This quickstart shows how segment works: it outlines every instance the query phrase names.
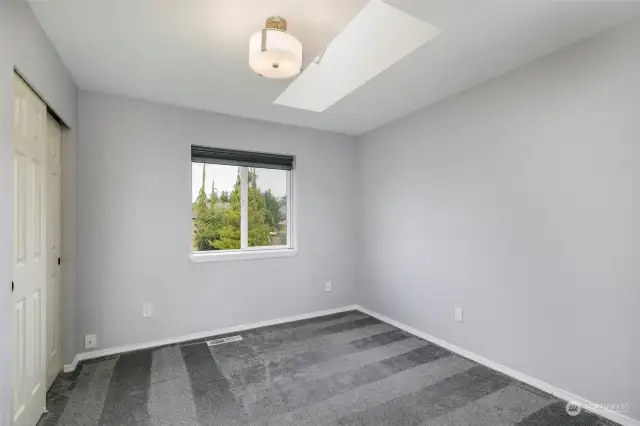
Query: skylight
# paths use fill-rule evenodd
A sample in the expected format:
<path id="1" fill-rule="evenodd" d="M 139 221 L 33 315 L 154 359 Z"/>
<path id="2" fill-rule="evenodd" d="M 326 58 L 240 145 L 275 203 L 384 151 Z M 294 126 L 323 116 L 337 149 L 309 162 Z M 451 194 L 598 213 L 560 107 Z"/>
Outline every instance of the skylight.
<path id="1" fill-rule="evenodd" d="M 314 60 L 288 88 L 275 100 L 274 104 L 318 112 L 322 112 L 439 34 L 439 29 L 412 16 L 379 0 L 371 0 L 363 9 L 328 46 L 324 53 Z"/>

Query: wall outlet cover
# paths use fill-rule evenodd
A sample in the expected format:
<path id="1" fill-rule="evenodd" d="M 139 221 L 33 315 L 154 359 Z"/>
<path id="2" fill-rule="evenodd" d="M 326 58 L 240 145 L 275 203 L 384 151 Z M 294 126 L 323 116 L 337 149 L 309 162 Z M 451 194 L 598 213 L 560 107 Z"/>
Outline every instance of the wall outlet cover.
<path id="1" fill-rule="evenodd" d="M 325 285 L 325 288 L 327 292 L 331 292 L 332 290 L 332 283 L 331 281 L 327 281 Z"/>
<path id="2" fill-rule="evenodd" d="M 456 307 L 454 313 L 454 319 L 459 322 L 463 322 L 464 318 L 464 311 L 462 308 Z"/>
<path id="3" fill-rule="evenodd" d="M 143 317 L 151 317 L 153 314 L 153 305 L 150 303 L 144 303 L 143 306 Z"/>
<path id="4" fill-rule="evenodd" d="M 86 334 L 85 337 L 85 349 L 95 349 L 97 346 L 97 335 L 95 334 Z"/>

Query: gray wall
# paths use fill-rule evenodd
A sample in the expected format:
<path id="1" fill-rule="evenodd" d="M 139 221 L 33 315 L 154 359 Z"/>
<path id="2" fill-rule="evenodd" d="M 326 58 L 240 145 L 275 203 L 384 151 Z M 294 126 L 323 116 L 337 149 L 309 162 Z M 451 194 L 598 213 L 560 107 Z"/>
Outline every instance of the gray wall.
<path id="1" fill-rule="evenodd" d="M 360 141 L 361 194 L 360 219 L 360 303 L 366 307 L 476 353 L 598 403 L 630 403 L 630 416 L 640 418 L 639 360 L 640 356 L 640 263 L 637 256 L 640 251 L 640 26 L 639 22 L 578 44 L 366 135 Z M 454 322 L 455 306 L 465 308 L 465 324 Z"/>
<path id="2" fill-rule="evenodd" d="M 13 70 L 15 66 L 37 91 L 71 128 L 76 128 L 77 91 L 65 68 L 25 2 L 18 0 L 0 0 L 0 234 L 0 316 L 0 368 L 0 424 L 7 424 L 11 412 L 12 372 L 11 320 L 12 302 L 10 287 L 13 271 L 11 260 L 12 254 L 13 174 L 12 143 L 13 91 Z M 68 155 L 74 143 L 75 132 L 71 131 L 66 134 L 63 148 L 64 162 L 63 195 L 66 208 L 63 217 L 63 258 L 62 307 L 63 313 L 62 324 L 63 330 L 75 330 L 75 279 L 73 259 L 74 241 L 73 226 L 74 200 L 72 157 Z M 75 333 L 62 333 L 63 360 L 68 363 L 75 354 Z"/>
<path id="3" fill-rule="evenodd" d="M 82 91 L 79 100 L 78 196 L 78 253 L 79 257 L 78 352 L 83 351 L 84 333 L 97 333 L 100 348 L 144 342 L 213 329 L 345 306 L 355 302 L 355 231 L 357 145 L 350 137 L 266 123 Z M 202 263 L 193 263 L 189 258 L 191 243 L 191 144 L 195 144 L 292 154 L 296 156 L 295 191 L 297 237 L 299 252 L 297 257 Z M 154 303 L 154 317 L 142 318 L 142 302 Z M 324 292 L 324 282 L 333 280 L 333 293 Z"/>
<path id="4" fill-rule="evenodd" d="M 632 25 L 582 43 L 366 135 L 357 147 L 348 137 L 222 116 L 92 93 L 81 93 L 78 120 L 76 88 L 24 1 L 0 0 L 0 200 L 0 236 L 12 235 L 12 167 L 12 70 L 15 65 L 72 129 L 63 148 L 63 276 L 63 329 L 77 332 L 63 335 L 64 363 L 81 351 L 84 333 L 98 333 L 100 347 L 110 347 L 347 305 L 357 299 L 365 306 L 513 368 L 594 401 L 631 403 L 631 417 L 640 418 L 640 389 L 637 384 L 640 334 L 637 330 L 640 268 L 632 255 L 638 252 L 640 176 L 635 163 L 640 153 L 639 24 Z M 190 180 L 189 145 L 193 143 L 290 153 L 297 155 L 296 191 L 299 256 L 290 258 L 195 264 L 188 259 L 190 240 Z M 11 238 L 0 239 L 0 340 L 11 342 Z M 11 345 L 0 345 L 0 423 L 9 418 L 11 398 Z M 154 302 L 154 318 L 142 319 L 141 302 Z M 465 308 L 465 324 L 453 322 L 453 307 Z M 333 280 L 334 292 L 324 293 L 324 281 Z M 360 159 L 359 177 L 353 166 Z M 76 212 L 76 195 L 83 205 Z"/>

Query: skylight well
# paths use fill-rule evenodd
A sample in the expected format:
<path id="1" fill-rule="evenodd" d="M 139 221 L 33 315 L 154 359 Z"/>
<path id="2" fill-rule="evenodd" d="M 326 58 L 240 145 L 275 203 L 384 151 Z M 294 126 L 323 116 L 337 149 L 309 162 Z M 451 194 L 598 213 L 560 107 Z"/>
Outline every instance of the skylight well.
<path id="1" fill-rule="evenodd" d="M 275 100 L 274 104 L 317 112 L 322 112 L 439 34 L 439 29 L 412 16 L 379 0 L 371 0 L 362 10 L 329 45 L 323 54 L 316 58 L 286 90 Z"/>

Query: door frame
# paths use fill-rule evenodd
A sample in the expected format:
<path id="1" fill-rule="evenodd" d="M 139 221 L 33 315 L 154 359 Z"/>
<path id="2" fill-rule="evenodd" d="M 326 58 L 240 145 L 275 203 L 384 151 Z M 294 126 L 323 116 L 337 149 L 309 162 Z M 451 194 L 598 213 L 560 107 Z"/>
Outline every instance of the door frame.
<path id="1" fill-rule="evenodd" d="M 61 275 L 62 235 L 61 231 L 62 217 L 62 164 L 61 159 L 62 125 L 48 110 L 47 115 L 47 185 L 46 189 L 47 205 L 46 229 L 47 235 L 47 253 L 46 266 L 47 270 L 46 283 L 46 291 L 47 321 L 45 329 L 46 335 L 46 387 L 48 391 L 57 376 L 63 369 L 61 350 Z M 55 243 L 55 253 L 50 250 Z"/>

